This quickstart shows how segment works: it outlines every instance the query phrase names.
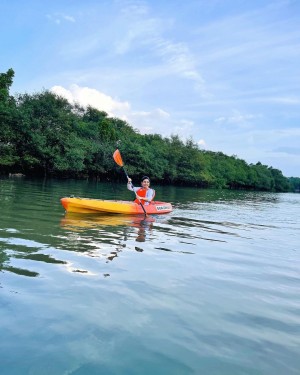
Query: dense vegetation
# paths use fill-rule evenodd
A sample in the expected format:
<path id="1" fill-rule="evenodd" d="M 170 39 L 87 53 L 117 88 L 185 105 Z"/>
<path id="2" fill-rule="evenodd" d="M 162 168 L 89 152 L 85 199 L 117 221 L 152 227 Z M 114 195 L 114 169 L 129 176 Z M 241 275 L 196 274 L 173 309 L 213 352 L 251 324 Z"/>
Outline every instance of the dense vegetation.
<path id="1" fill-rule="evenodd" d="M 104 112 L 91 107 L 83 108 L 78 105 L 72 105 L 67 100 L 48 91 L 32 94 L 19 94 L 11 97 L 9 91 L 13 81 L 14 72 L 11 68 L 5 73 L 0 74 L 0 173 L 22 173 L 28 175 L 48 175 L 60 177 L 96 177 L 102 179 L 117 179 L 121 177 L 121 172 L 114 162 L 112 156 L 118 140 L 122 140 L 120 149 L 127 168 L 128 174 L 134 178 L 138 178 L 146 172 L 155 182 L 192 185 L 202 187 L 288 191 L 291 187 L 290 181 L 278 170 L 260 163 L 248 165 L 245 161 L 233 156 L 227 156 L 220 152 L 202 151 L 191 139 L 184 142 L 176 135 L 164 138 L 157 134 L 141 135 L 127 123 L 117 118 L 111 118 Z"/>
<path id="2" fill-rule="evenodd" d="M 299 194 L 300 190 L 300 178 L 298 177 L 290 177 L 289 180 L 291 187 L 291 191 L 298 192 Z"/>

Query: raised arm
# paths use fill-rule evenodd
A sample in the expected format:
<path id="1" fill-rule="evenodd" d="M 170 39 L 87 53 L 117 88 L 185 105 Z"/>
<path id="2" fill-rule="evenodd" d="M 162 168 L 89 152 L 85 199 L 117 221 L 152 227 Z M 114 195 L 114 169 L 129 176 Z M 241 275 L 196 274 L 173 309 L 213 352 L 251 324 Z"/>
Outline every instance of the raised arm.
<path id="1" fill-rule="evenodd" d="M 138 189 L 139 188 L 134 187 L 132 183 L 132 179 L 128 177 L 128 179 L 127 186 L 128 190 L 136 192 Z"/>

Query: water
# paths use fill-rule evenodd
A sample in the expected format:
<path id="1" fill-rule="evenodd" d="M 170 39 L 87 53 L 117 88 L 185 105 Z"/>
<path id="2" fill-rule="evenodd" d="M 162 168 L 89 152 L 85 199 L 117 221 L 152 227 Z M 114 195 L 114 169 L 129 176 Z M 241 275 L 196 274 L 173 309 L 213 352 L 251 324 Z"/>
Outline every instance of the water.
<path id="1" fill-rule="evenodd" d="M 274 375 L 300 374 L 300 288 L 299 265 L 300 221 L 299 217 L 300 195 L 247 192 L 220 191 L 167 187 L 157 187 L 157 199 L 171 201 L 175 209 L 170 215 L 146 218 L 100 215 L 66 215 L 59 201 L 61 197 L 71 195 L 109 199 L 133 199 L 125 185 L 79 181 L 52 181 L 18 179 L 1 179 L 0 184 L 1 213 L 0 218 L 0 373 L 4 375 L 113 374 L 152 374 Z"/>

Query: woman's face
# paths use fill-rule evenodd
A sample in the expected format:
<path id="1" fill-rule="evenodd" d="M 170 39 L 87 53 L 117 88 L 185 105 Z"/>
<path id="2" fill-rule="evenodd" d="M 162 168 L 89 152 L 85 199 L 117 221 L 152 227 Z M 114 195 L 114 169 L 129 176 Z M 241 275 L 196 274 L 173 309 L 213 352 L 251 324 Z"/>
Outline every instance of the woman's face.
<path id="1" fill-rule="evenodd" d="M 144 179 L 141 183 L 142 187 L 145 188 L 149 188 L 150 184 L 150 181 L 148 179 Z"/>

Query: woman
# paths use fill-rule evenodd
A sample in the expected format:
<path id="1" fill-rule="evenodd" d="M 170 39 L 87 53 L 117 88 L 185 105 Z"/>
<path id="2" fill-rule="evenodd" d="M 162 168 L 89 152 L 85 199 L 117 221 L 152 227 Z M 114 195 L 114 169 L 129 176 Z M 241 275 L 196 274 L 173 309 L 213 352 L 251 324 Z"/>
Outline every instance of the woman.
<path id="1" fill-rule="evenodd" d="M 128 176 L 128 180 L 127 187 L 128 189 L 135 192 L 136 196 L 135 202 L 137 203 L 141 203 L 144 205 L 149 205 L 150 203 L 154 198 L 155 194 L 155 190 L 150 188 L 150 179 L 148 176 L 144 176 L 141 181 L 141 187 L 134 187 L 132 183 L 132 181 Z"/>

